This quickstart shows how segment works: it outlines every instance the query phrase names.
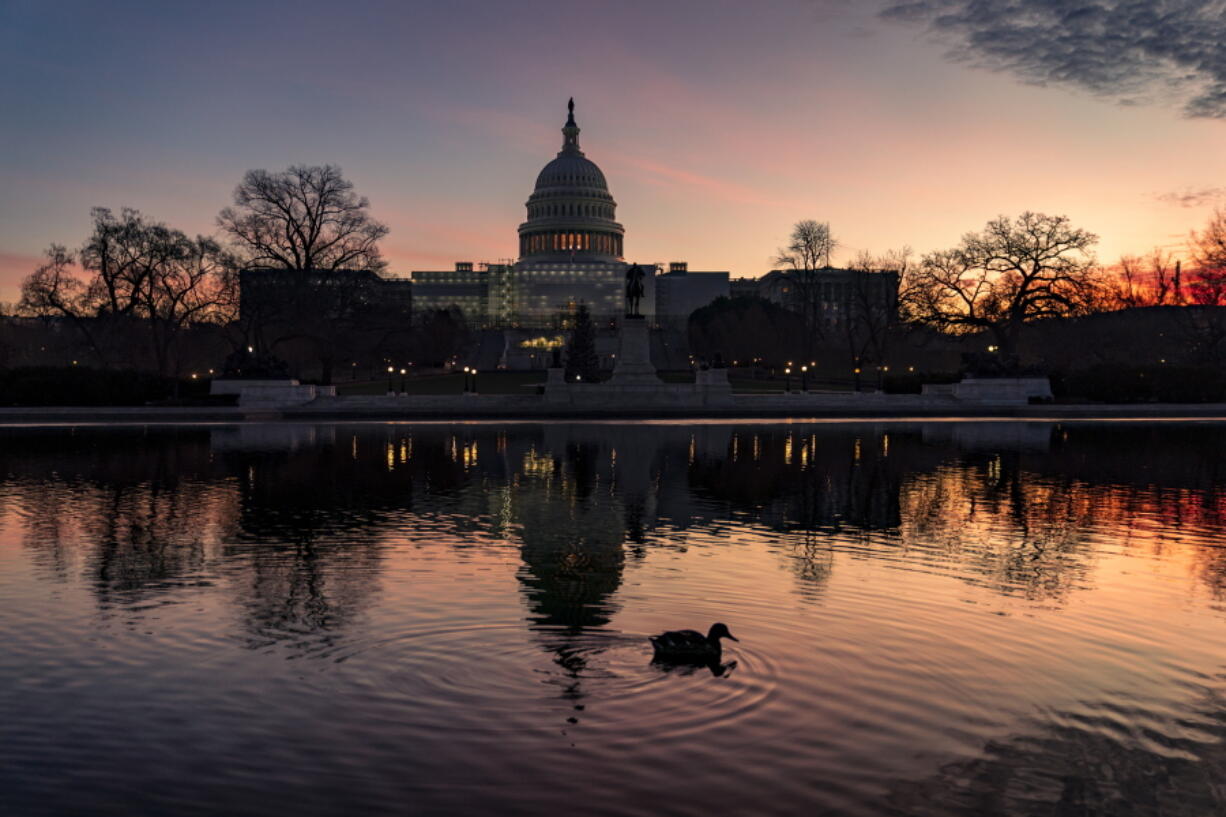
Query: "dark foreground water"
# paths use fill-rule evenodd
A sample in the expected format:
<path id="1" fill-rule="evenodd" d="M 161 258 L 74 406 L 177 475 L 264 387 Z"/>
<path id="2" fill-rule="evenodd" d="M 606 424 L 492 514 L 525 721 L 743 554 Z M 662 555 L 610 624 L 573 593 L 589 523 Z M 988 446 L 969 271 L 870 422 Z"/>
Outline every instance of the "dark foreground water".
<path id="1" fill-rule="evenodd" d="M 0 430 L 0 813 L 7 815 L 549 815 L 1215 815 L 1226 810 L 1226 425 L 1198 424 L 963 423 L 913 424 L 463 424 L 273 425 L 230 428 Z M 647 634 L 721 620 L 737 635 L 718 667 L 668 668 L 652 664 Z"/>

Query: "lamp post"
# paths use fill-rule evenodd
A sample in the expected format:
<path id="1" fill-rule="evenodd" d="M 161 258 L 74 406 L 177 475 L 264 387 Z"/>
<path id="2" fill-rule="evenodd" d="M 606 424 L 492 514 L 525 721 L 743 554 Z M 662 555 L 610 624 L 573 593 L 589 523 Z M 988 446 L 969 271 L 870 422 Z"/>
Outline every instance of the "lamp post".
<path id="1" fill-rule="evenodd" d="M 802 393 L 807 391 L 807 379 L 808 365 L 801 367 L 802 388 L 801 389 Z"/>
<path id="2" fill-rule="evenodd" d="M 785 393 L 790 393 L 790 377 L 792 370 L 790 366 L 785 368 Z"/>
<path id="3" fill-rule="evenodd" d="M 853 371 L 854 375 L 854 391 L 858 393 L 860 389 L 860 380 L 861 368 L 858 366 L 856 366 Z"/>
<path id="4" fill-rule="evenodd" d="M 462 391 L 466 394 L 469 390 L 469 375 L 470 369 L 467 365 L 463 369 L 464 374 Z"/>
<path id="5" fill-rule="evenodd" d="M 388 382 L 387 391 L 389 395 L 394 393 L 393 380 L 394 366 L 388 366 L 387 368 Z"/>
<path id="6" fill-rule="evenodd" d="M 407 369 L 402 367 L 400 370 L 401 381 L 400 386 L 401 384 L 401 393 L 406 393 L 406 383 L 405 378 L 407 373 Z"/>

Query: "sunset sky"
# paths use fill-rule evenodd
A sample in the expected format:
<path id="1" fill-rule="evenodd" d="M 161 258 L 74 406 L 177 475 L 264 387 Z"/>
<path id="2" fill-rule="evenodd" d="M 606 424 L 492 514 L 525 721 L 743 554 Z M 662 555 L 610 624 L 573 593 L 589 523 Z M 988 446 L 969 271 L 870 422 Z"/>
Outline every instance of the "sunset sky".
<path id="1" fill-rule="evenodd" d="M 191 233 L 213 233 L 215 217 L 246 169 L 337 163 L 392 231 L 383 246 L 393 274 L 510 257 L 536 174 L 560 147 L 567 97 L 574 95 L 582 148 L 606 172 L 626 234 L 626 258 L 641 262 L 689 261 L 691 269 L 727 269 L 735 276 L 760 276 L 799 218 L 827 220 L 843 246 L 834 259 L 909 245 L 921 252 L 951 245 L 998 214 L 1057 212 L 1101 236 L 1099 255 L 1105 260 L 1163 245 L 1175 250 L 1226 196 L 1226 7 L 1222 0 L 923 0 L 907 3 L 703 0 L 347 2 L 2 0 L 0 15 L 0 301 L 16 301 L 19 284 L 51 241 L 78 247 L 87 233 L 91 206 L 133 207 Z"/>

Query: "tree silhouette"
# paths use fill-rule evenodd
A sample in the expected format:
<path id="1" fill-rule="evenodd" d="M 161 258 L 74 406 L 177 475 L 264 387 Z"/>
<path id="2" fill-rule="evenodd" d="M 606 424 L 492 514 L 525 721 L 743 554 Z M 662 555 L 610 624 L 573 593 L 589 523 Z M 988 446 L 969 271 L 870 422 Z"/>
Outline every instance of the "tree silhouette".
<path id="1" fill-rule="evenodd" d="M 599 379 L 600 366 L 595 344 L 595 331 L 590 312 L 586 304 L 579 304 L 575 314 L 574 324 L 566 345 L 565 377 L 570 381 L 595 382 Z"/>
<path id="2" fill-rule="evenodd" d="M 905 314 L 916 322 L 955 334 L 988 331 L 994 336 L 1006 361 L 1015 358 L 1022 325 L 1039 319 L 1069 316 L 1084 308 L 1091 294 L 1094 261 L 1089 252 L 1098 239 L 1094 234 L 1072 226 L 1067 217 L 1025 212 L 1015 220 L 1003 216 L 989 222 L 981 233 L 967 233 L 958 247 L 926 254 L 919 265 L 910 269 L 903 287 Z"/>
<path id="3" fill-rule="evenodd" d="M 1217 208 L 1205 228 L 1192 233 L 1190 247 L 1196 266 L 1193 278 L 1189 283 L 1189 294 L 1194 303 L 1210 306 L 1226 305 L 1226 208 Z"/>
<path id="4" fill-rule="evenodd" d="M 313 166 L 295 165 L 278 174 L 259 169 L 248 171 L 234 193 L 234 205 L 223 209 L 218 216 L 218 225 L 244 249 L 247 266 L 316 271 L 356 270 L 382 271 L 387 265 L 379 253 L 378 242 L 388 234 L 388 228 L 370 217 L 368 200 L 355 194 L 352 183 L 342 176 L 341 169 L 335 165 Z"/>
<path id="5" fill-rule="evenodd" d="M 177 376 L 181 368 L 182 336 L 193 324 L 223 324 L 232 318 L 233 259 L 214 239 L 203 237 L 190 238 L 183 232 L 147 218 L 137 211 L 126 207 L 117 216 L 108 208 L 93 208 L 93 231 L 76 255 L 58 244 L 47 250 L 47 259 L 23 283 L 20 310 L 30 316 L 66 318 L 91 348 L 99 364 L 106 367 L 122 357 L 132 363 L 132 341 L 146 344 L 158 373 Z"/>
<path id="6" fill-rule="evenodd" d="M 256 316 L 256 324 L 243 327 L 250 335 L 243 345 L 252 345 L 260 355 L 271 354 L 281 345 L 304 341 L 319 364 L 323 381 L 330 383 L 337 360 L 377 346 L 366 335 L 386 335 L 392 325 L 381 319 L 378 273 L 387 268 L 377 245 L 389 230 L 369 215 L 369 200 L 356 194 L 337 166 L 295 166 L 276 174 L 263 170 L 249 170 L 234 192 L 234 204 L 219 212 L 217 223 L 234 241 L 248 270 L 244 291 L 242 310 L 245 317 Z"/>
<path id="7" fill-rule="evenodd" d="M 821 301 L 822 271 L 830 269 L 830 256 L 837 243 L 831 233 L 829 225 L 810 219 L 795 223 L 788 246 L 779 251 L 775 261 L 786 268 L 785 276 L 790 282 L 795 295 L 792 301 L 805 324 L 804 347 L 804 357 L 811 357 L 816 340 L 821 334 Z"/>

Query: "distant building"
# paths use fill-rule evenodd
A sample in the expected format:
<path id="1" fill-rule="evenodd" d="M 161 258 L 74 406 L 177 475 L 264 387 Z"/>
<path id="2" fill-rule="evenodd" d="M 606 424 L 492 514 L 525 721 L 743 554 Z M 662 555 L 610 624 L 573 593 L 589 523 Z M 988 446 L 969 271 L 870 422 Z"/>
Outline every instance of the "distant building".
<path id="1" fill-rule="evenodd" d="M 419 313 L 455 307 L 461 310 L 469 323 L 480 326 L 505 324 L 511 313 L 509 294 L 510 264 L 495 264 L 483 263 L 475 266 L 472 262 L 456 262 L 454 270 L 434 271 L 414 271 L 412 279 L 414 310 Z"/>
<path id="2" fill-rule="evenodd" d="M 667 273 L 657 276 L 655 280 L 655 316 L 661 322 L 683 322 L 696 310 L 709 304 L 720 297 L 728 297 L 730 290 L 729 272 L 705 272 L 688 270 L 688 264 L 684 262 L 672 262 Z"/>
<path id="3" fill-rule="evenodd" d="M 758 297 L 758 279 L 754 278 L 736 278 L 729 281 L 729 296 L 733 298 L 746 297 Z"/>
<path id="4" fill-rule="evenodd" d="M 754 282 L 753 294 L 797 312 L 802 312 L 806 296 L 805 289 L 811 286 L 819 322 L 824 326 L 832 328 L 845 324 L 855 310 L 870 309 L 874 314 L 887 315 L 892 319 L 897 312 L 899 272 L 891 270 L 882 271 L 854 270 L 826 267 L 806 274 L 790 270 L 773 270 Z M 736 283 L 739 294 L 750 294 L 748 282 L 739 279 Z"/>
<path id="5" fill-rule="evenodd" d="M 414 310 L 459 307 L 471 325 L 489 328 L 530 330 L 559 328 L 581 303 L 586 305 L 600 327 L 615 323 L 624 313 L 625 274 L 632 263 L 624 258 L 624 228 L 616 219 L 616 205 L 602 170 L 580 150 L 572 100 L 568 107 L 561 150 L 538 174 L 533 191 L 526 203 L 526 220 L 518 226 L 519 260 L 496 264 L 457 263 L 453 271 L 413 271 Z M 661 277 L 657 264 L 639 263 L 646 274 L 642 312 L 649 317 L 685 315 L 727 291 L 728 273 L 687 273 L 684 264 Z M 541 342 L 537 335 L 510 341 L 512 347 Z M 668 302 L 663 311 L 657 300 L 657 289 Z M 668 279 L 661 289 L 656 282 Z"/>
<path id="6" fill-rule="evenodd" d="M 290 306 L 300 312 L 316 308 L 321 314 L 334 314 L 339 310 L 356 315 L 381 309 L 385 313 L 402 314 L 407 322 L 412 311 L 413 291 L 410 280 L 380 275 L 370 270 L 294 270 L 274 268 L 249 268 L 239 272 L 240 313 L 244 316 L 284 314 Z"/>

